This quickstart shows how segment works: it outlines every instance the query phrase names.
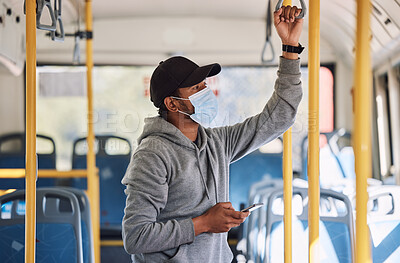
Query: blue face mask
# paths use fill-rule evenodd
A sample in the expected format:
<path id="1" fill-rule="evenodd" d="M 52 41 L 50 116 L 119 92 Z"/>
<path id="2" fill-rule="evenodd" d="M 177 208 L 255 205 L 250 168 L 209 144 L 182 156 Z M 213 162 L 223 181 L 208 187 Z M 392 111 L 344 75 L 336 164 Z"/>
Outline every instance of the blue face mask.
<path id="1" fill-rule="evenodd" d="M 190 101 L 194 107 L 194 113 L 190 114 L 180 111 L 177 112 L 190 116 L 191 119 L 200 124 L 204 126 L 210 126 L 211 122 L 215 119 L 218 111 L 218 102 L 216 97 L 213 92 L 210 88 L 207 87 L 202 90 L 188 97 L 188 99 L 173 97 L 172 98 L 184 100 L 190 100 Z"/>

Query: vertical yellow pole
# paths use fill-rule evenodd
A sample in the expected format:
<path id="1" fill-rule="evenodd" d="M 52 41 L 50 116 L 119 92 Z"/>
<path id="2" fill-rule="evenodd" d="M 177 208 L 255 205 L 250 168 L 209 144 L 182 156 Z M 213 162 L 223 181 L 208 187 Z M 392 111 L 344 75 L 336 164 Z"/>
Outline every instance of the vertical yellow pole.
<path id="1" fill-rule="evenodd" d="M 292 181 L 293 177 L 292 172 L 292 127 L 289 130 L 285 132 L 283 139 L 284 139 L 283 164 L 283 171 L 284 193 L 284 263 L 292 263 L 292 193 Z"/>
<path id="2" fill-rule="evenodd" d="M 26 172 L 26 195 L 25 199 L 26 203 L 25 232 L 25 262 L 34 263 L 35 261 L 36 223 L 36 175 L 37 171 L 36 152 L 36 0 L 27 0 L 26 3 Z"/>
<path id="3" fill-rule="evenodd" d="M 319 177 L 319 92 L 319 81 L 320 59 L 320 0 L 314 0 L 309 2 L 309 56 L 308 60 L 309 76 L 309 119 L 308 142 L 308 177 L 309 187 L 308 191 L 309 201 L 309 213 L 308 217 L 309 231 L 309 263 L 320 262 L 319 253 L 319 206 L 320 200 Z"/>
<path id="4" fill-rule="evenodd" d="M 354 143 L 355 159 L 356 181 L 356 251 L 355 255 L 356 263 L 364 263 L 371 262 L 369 243 L 369 234 L 367 223 L 367 204 L 368 200 L 367 185 L 367 178 L 372 175 L 371 167 L 371 96 L 372 92 L 371 88 L 371 77 L 370 38 L 370 25 L 371 5 L 370 1 L 364 0 L 357 0 L 357 22 L 355 64 L 354 80 L 355 94 L 355 115 L 353 119 L 354 123 Z"/>
<path id="5" fill-rule="evenodd" d="M 292 168 L 292 127 L 284 133 L 283 139 L 284 143 L 283 156 L 283 171 L 284 193 L 284 263 L 292 263 L 292 189 L 292 181 L 293 177 Z M 282 6 L 292 5 L 292 0 L 284 0 Z"/>
<path id="6" fill-rule="evenodd" d="M 93 95 L 92 82 L 93 60 L 93 51 L 92 38 L 91 36 L 93 19 L 92 18 L 92 4 L 91 0 L 86 0 L 86 30 L 87 32 L 86 49 L 87 84 L 88 112 L 88 134 L 87 138 L 88 146 L 87 160 L 88 178 L 88 193 L 91 203 L 91 208 L 93 232 L 93 236 L 95 260 L 96 263 L 100 263 L 100 223 L 99 192 L 99 179 L 96 173 L 96 168 L 94 146 L 94 140 L 95 140 L 93 124 Z"/>

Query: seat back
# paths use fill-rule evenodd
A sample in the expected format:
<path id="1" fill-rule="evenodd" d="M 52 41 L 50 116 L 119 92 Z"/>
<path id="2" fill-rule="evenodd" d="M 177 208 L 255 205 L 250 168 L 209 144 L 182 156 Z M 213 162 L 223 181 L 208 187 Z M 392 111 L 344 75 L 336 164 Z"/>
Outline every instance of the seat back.
<path id="1" fill-rule="evenodd" d="M 369 192 L 368 213 L 368 225 L 370 230 L 372 246 L 371 244 L 372 252 L 373 262 L 400 262 L 400 186 L 383 185 L 381 186 L 369 187 L 368 192 Z"/>
<path id="2" fill-rule="evenodd" d="M 26 146 L 25 135 L 24 133 L 14 133 L 0 136 L 0 168 L 25 168 L 25 150 Z M 38 169 L 56 169 L 56 149 L 54 140 L 52 138 L 38 134 L 36 139 L 46 146 L 46 152 L 42 153 L 39 152 L 37 156 L 38 164 Z M 0 179 L 0 189 L 25 189 L 25 179 Z M 56 186 L 56 179 L 41 178 L 37 180 L 37 186 L 41 187 Z"/>
<path id="3" fill-rule="evenodd" d="M 248 199 L 249 200 L 247 206 L 256 203 L 263 203 L 264 206 L 252 212 L 243 225 L 243 238 L 236 248 L 244 253 L 248 261 L 255 261 L 258 255 L 263 249 L 263 244 L 265 244 L 266 227 L 266 219 L 268 200 L 270 194 L 275 190 L 283 188 L 283 179 L 271 179 L 265 178 L 265 179 L 255 183 L 250 187 L 250 191 Z M 293 180 L 293 186 L 304 187 L 308 187 L 308 182 L 297 178 Z"/>
<path id="4" fill-rule="evenodd" d="M 321 189 L 320 201 L 320 221 L 319 225 L 320 229 L 320 256 L 321 262 L 327 262 L 331 263 L 338 262 L 342 263 L 353 262 L 353 248 L 354 244 L 353 235 L 353 224 L 351 203 L 345 195 L 329 190 Z M 266 234 L 265 252 L 260 254 L 257 262 L 284 262 L 284 252 L 283 199 L 283 190 L 279 189 L 270 194 L 268 200 L 266 230 Z M 308 262 L 308 193 L 306 188 L 293 188 L 293 208 L 292 237 L 293 248 L 292 255 L 297 255 L 293 258 L 293 262 Z"/>
<path id="5" fill-rule="evenodd" d="M 329 141 L 335 133 L 336 132 L 332 132 L 330 133 L 320 133 L 320 149 L 324 148 L 327 150 L 323 156 L 320 156 L 320 159 L 324 159 L 324 162 L 328 160 L 331 164 L 331 165 L 335 166 L 335 170 L 338 170 L 342 174 L 342 170 L 337 162 L 337 158 L 333 153 L 331 148 L 330 147 Z M 303 140 L 301 146 L 302 169 L 301 176 L 302 179 L 308 180 L 307 166 L 308 158 L 308 136 L 306 136 Z"/>
<path id="6" fill-rule="evenodd" d="M 267 208 L 267 202 L 269 195 L 283 184 L 279 182 L 273 182 L 269 185 L 266 185 L 261 189 L 250 199 L 252 203 L 262 203 L 266 205 L 252 212 L 248 219 L 245 221 L 248 221 L 247 226 L 246 238 L 247 242 L 246 255 L 246 260 L 255 262 L 256 259 L 259 252 L 259 248 L 258 244 L 260 243 L 260 234 L 263 230 L 262 222 L 265 221 L 263 215 L 266 214 Z"/>
<path id="7" fill-rule="evenodd" d="M 36 226 L 36 263 L 47 262 L 74 263 L 83 263 L 81 231 L 81 221 L 78 201 L 74 194 L 61 189 L 47 188 L 37 189 Z M 24 262 L 25 226 L 25 190 L 19 190 L 14 192 L 0 197 L 0 203 L 2 207 L 6 205 L 11 206 L 11 212 L 5 214 L 0 210 L 0 241 L 0 257 L 7 262 Z M 59 206 L 62 201 L 70 206 L 69 212 L 62 211 Z"/>
<path id="8" fill-rule="evenodd" d="M 320 167 L 320 181 L 321 187 L 329 188 L 339 183 L 346 178 L 353 179 L 355 178 L 354 163 L 354 154 L 350 142 L 351 135 L 343 129 L 341 129 L 328 133 L 320 133 L 320 163 L 325 164 Z M 302 142 L 302 169 L 301 178 L 307 180 L 308 176 L 307 174 L 308 144 L 308 137 L 305 137 Z"/>
<path id="9" fill-rule="evenodd" d="M 240 239 L 237 244 L 236 249 L 248 257 L 250 257 L 253 250 L 254 244 L 253 240 L 254 231 L 252 231 L 258 219 L 257 215 L 258 211 L 253 211 L 241 226 L 241 230 Z M 265 189 L 269 189 L 274 187 L 278 184 L 281 185 L 283 180 L 272 180 L 268 178 L 263 178 L 263 180 L 252 184 L 249 191 L 248 200 L 244 205 L 244 207 L 247 207 L 254 203 L 260 199 L 260 191 L 263 191 Z"/>
<path id="10" fill-rule="evenodd" d="M 335 132 L 329 141 L 329 145 L 334 155 L 335 155 L 343 173 L 345 178 L 350 179 L 355 179 L 355 160 L 354 153 L 353 149 L 351 145 L 351 134 L 344 129 L 339 129 L 336 133 Z"/>
<path id="11" fill-rule="evenodd" d="M 83 263 L 94 263 L 94 252 L 93 233 L 92 222 L 91 224 L 90 204 L 87 195 L 81 190 L 75 188 L 69 187 L 58 187 L 69 192 L 73 193 L 76 197 L 78 201 L 80 209 L 81 217 L 82 240 L 83 256 Z M 60 205 L 60 211 L 69 211 L 70 206 L 63 201 Z"/>
<path id="12" fill-rule="evenodd" d="M 100 189 L 100 223 L 102 230 L 116 230 L 120 231 L 122 220 L 124 213 L 125 202 L 126 198 L 124 193 L 125 187 L 120 183 L 125 173 L 131 157 L 131 145 L 127 139 L 111 135 L 109 136 L 95 136 L 96 160 L 96 165 L 99 169 Z M 86 169 L 86 156 L 87 150 L 86 138 L 80 138 L 74 142 L 72 165 L 73 169 Z M 74 188 L 87 189 L 87 179 L 73 179 L 72 185 Z"/>

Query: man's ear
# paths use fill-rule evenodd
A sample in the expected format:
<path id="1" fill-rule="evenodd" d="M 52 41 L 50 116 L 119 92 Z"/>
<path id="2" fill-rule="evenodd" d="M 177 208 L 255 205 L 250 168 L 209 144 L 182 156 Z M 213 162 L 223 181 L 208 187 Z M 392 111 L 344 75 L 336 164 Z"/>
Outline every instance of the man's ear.
<path id="1" fill-rule="evenodd" d="M 178 106 L 177 108 L 176 102 L 173 98 L 169 97 L 167 97 L 164 99 L 164 103 L 167 109 L 171 112 L 177 112 L 178 110 Z"/>

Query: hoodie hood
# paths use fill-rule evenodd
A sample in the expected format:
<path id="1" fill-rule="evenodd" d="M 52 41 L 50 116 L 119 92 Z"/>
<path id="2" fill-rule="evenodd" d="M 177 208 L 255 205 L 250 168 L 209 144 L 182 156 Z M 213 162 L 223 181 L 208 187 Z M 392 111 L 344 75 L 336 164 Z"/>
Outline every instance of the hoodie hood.
<path id="1" fill-rule="evenodd" d="M 199 124 L 198 137 L 198 146 L 188 138 L 176 127 L 161 117 L 157 116 L 155 117 L 151 117 L 144 120 L 145 124 L 144 126 L 143 133 L 139 136 L 138 141 L 138 145 L 146 138 L 152 136 L 156 136 L 161 137 L 177 145 L 195 150 L 197 147 L 201 151 L 205 149 L 207 142 L 207 135 L 204 128 Z"/>

